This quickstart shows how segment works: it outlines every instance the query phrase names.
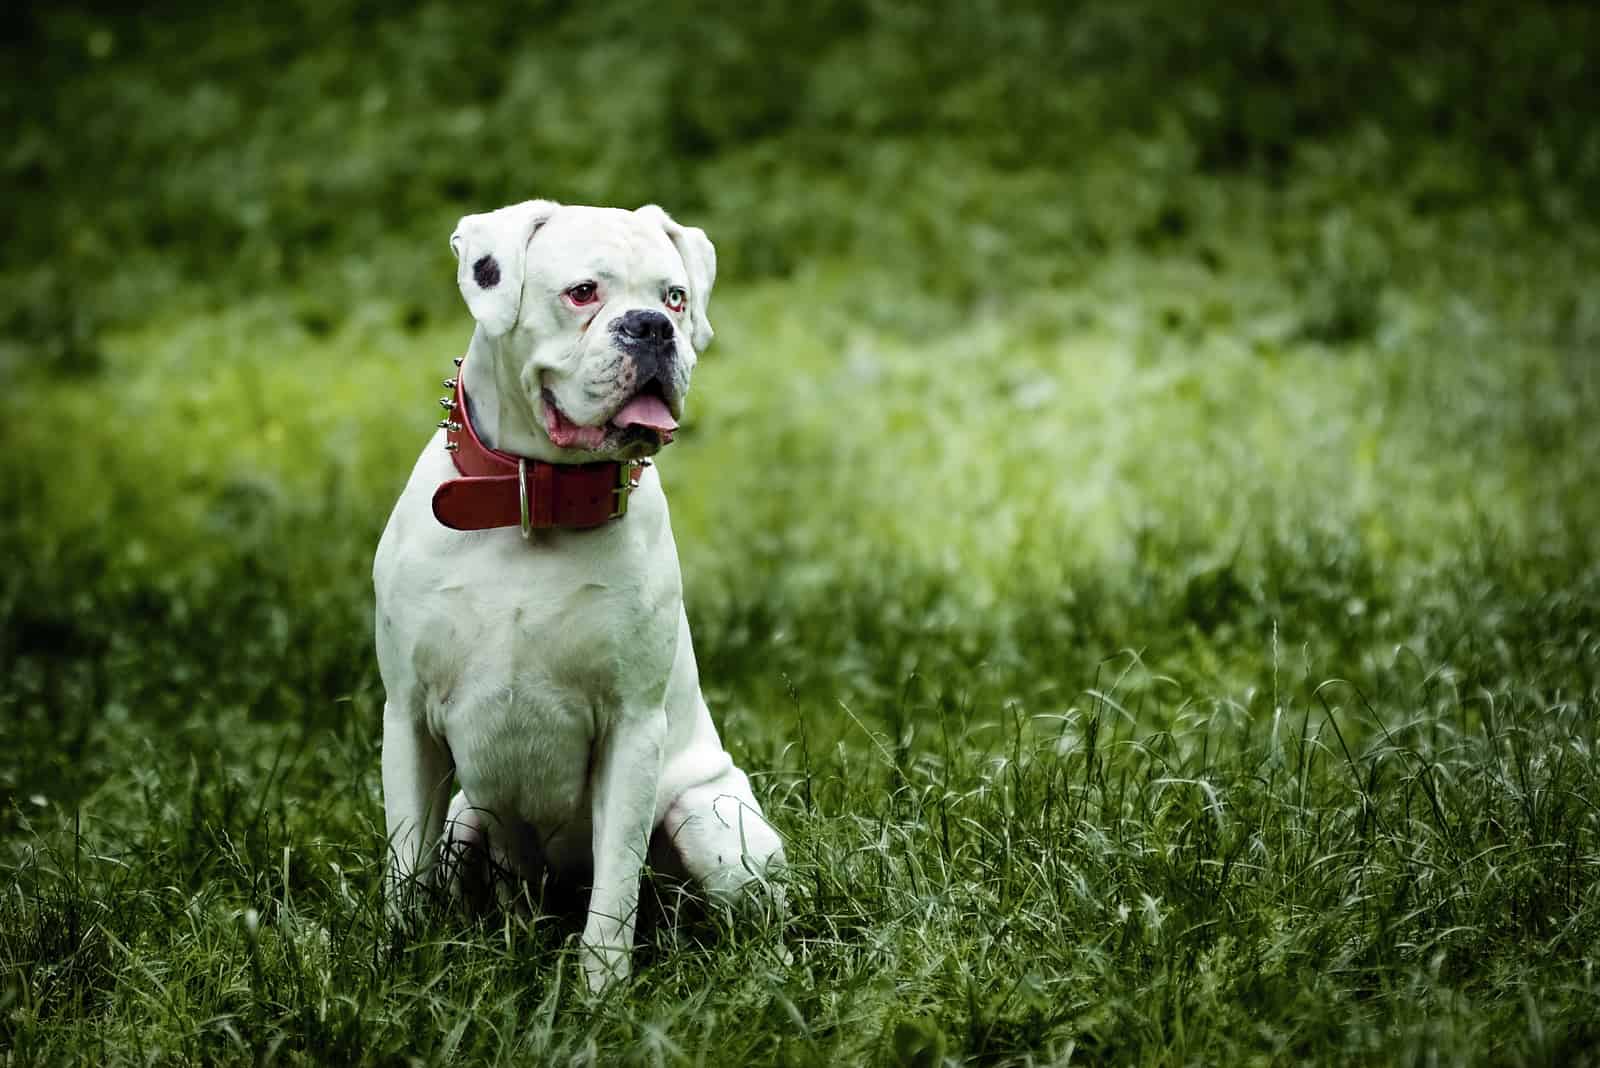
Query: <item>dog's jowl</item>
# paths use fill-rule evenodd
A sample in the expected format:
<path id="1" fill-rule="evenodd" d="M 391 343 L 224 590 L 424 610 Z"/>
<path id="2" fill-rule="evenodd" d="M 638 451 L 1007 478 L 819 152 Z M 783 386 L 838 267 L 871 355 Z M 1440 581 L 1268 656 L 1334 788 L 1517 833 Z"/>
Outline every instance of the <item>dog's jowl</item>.
<path id="1" fill-rule="evenodd" d="M 489 871 L 509 872 L 535 888 L 550 880 L 591 887 L 581 957 L 591 990 L 627 974 L 645 857 L 690 879 L 709 900 L 731 904 L 775 899 L 767 878 L 784 859 L 780 841 L 722 745 L 700 691 L 665 498 L 651 456 L 673 439 L 698 355 L 713 338 L 706 308 L 715 276 L 715 252 L 704 234 L 652 206 L 629 211 L 531 201 L 462 219 L 451 239 L 460 289 L 477 324 L 458 372 L 446 381 L 439 428 L 417 462 L 379 544 L 374 565 L 377 652 L 385 688 L 382 775 L 391 858 L 389 892 L 397 908 L 422 883 L 477 899 Z"/>

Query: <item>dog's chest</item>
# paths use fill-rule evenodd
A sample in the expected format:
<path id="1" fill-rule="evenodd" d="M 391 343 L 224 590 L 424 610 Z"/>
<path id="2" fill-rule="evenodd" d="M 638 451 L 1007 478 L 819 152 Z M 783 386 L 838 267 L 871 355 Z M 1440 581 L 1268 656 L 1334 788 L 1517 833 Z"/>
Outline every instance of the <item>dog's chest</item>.
<path id="1" fill-rule="evenodd" d="M 412 662 L 431 731 L 448 743 L 463 787 L 474 804 L 519 816 L 536 825 L 562 822 L 587 808 L 587 776 L 595 738 L 621 720 L 659 707 L 672 667 L 680 608 L 676 569 L 635 561 L 610 569 L 577 565 L 571 560 L 512 539 L 485 544 L 483 554 L 457 553 L 449 580 L 437 582 L 415 602 L 428 606 L 416 631 Z"/>
<path id="2" fill-rule="evenodd" d="M 549 561 L 521 559 L 513 552 L 492 554 L 486 561 L 458 560 L 454 578 L 434 590 L 433 622 L 419 636 L 419 678 L 425 685 L 458 668 L 462 692 L 516 693 L 522 704 L 538 705 L 551 698 L 600 705 L 626 698 L 671 667 L 663 640 L 675 634 L 677 604 L 673 589 L 644 567 L 629 568 L 610 575 L 591 569 L 574 570 L 550 565 Z"/>

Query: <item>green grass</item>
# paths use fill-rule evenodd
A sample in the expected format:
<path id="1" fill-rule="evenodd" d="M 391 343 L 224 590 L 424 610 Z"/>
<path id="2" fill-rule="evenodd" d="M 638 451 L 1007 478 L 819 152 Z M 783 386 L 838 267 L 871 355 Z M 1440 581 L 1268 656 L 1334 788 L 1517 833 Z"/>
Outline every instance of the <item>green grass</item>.
<path id="1" fill-rule="evenodd" d="M 1359 5 L 1193 27 L 1154 4 L 1077 15 L 843 6 L 812 18 L 678 24 L 658 9 L 597 14 L 658 31 L 659 51 L 639 65 L 576 14 L 548 16 L 540 37 L 428 7 L 378 17 L 338 6 L 314 39 L 264 16 L 234 37 L 197 15 L 163 29 L 70 8 L 35 21 L 39 78 L 86 51 L 101 67 L 50 94 L 18 77 L 9 97 L 50 100 L 11 149 L 4 180 L 33 199 L 0 260 L 16 406 L 0 440 L 0 929 L 0 1060 L 10 1063 L 1267 1064 L 1587 1064 L 1600 1051 L 1600 490 L 1600 227 L 1590 213 L 1593 131 L 1564 114 L 1532 123 L 1544 94 L 1582 102 L 1571 55 L 1593 16 L 1552 6 L 1505 27 L 1488 4 L 1423 34 Z M 660 201 L 719 241 L 718 341 L 698 369 L 684 432 L 662 457 L 706 690 L 721 730 L 789 844 L 791 917 L 783 928 L 646 932 L 634 980 L 597 1003 L 580 994 L 570 919 L 503 916 L 475 923 L 440 907 L 393 926 L 381 909 L 380 688 L 371 649 L 369 563 L 384 518 L 435 418 L 436 385 L 470 333 L 443 242 L 455 214 L 549 192 L 580 200 Z M 495 134 L 536 104 L 537 173 Z M 67 164 L 185 158 L 169 180 Z M 1491 56 L 1500 91 L 1452 106 L 1475 64 Z M 594 86 L 611 91 L 595 138 L 572 116 Z M 1406 87 L 1362 111 L 1348 90 L 1388 80 Z M 340 165 L 302 187 L 294 169 L 337 154 Z M 763 61 L 789 36 L 811 60 Z M 1042 63 L 1065 40 L 1070 71 Z"/>

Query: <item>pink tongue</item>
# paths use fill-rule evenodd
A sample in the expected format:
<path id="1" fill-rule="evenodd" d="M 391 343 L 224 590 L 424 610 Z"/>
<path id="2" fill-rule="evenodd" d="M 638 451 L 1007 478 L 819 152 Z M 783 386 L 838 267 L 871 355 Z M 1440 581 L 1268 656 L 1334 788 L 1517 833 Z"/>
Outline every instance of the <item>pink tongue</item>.
<path id="1" fill-rule="evenodd" d="M 678 425 L 662 399 L 652 394 L 639 394 L 623 406 L 613 417 L 611 421 L 616 427 L 643 426 L 668 436 Z"/>

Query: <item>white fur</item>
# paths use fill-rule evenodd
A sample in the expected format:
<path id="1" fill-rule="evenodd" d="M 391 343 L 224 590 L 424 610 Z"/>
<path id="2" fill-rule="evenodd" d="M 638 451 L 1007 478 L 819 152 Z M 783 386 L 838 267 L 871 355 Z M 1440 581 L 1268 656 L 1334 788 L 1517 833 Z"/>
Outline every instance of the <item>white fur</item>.
<path id="1" fill-rule="evenodd" d="M 394 900 L 416 879 L 433 877 L 447 813 L 452 819 L 444 851 L 494 860 L 535 883 L 546 873 L 592 884 L 581 955 L 593 991 L 628 973 L 641 871 L 653 830 L 712 900 L 745 899 L 783 859 L 781 842 L 721 744 L 700 690 L 666 503 L 655 468 L 647 469 L 623 519 L 591 531 L 541 531 L 526 542 L 516 527 L 460 533 L 440 525 L 430 511 L 434 488 L 456 474 L 440 432 L 425 448 L 388 522 L 374 562 L 377 652 L 386 692 L 382 765 Z M 530 202 L 462 220 L 453 238 L 463 295 L 478 321 L 463 370 L 477 432 L 494 448 L 557 462 L 636 456 L 653 449 L 630 440 L 580 452 L 556 447 L 545 431 L 545 390 L 574 423 L 600 427 L 637 389 L 629 362 L 614 344 L 609 324 L 630 309 L 662 309 L 664 286 L 685 286 L 688 306 L 673 316 L 677 351 L 665 400 L 678 413 L 697 352 L 712 337 L 705 306 L 715 274 L 714 252 L 701 230 L 680 226 L 654 205 L 635 212 Z M 599 307 L 579 309 L 563 295 L 574 283 L 601 280 Z M 473 266 L 486 253 L 497 261 L 501 281 L 486 291 L 476 284 Z"/>

